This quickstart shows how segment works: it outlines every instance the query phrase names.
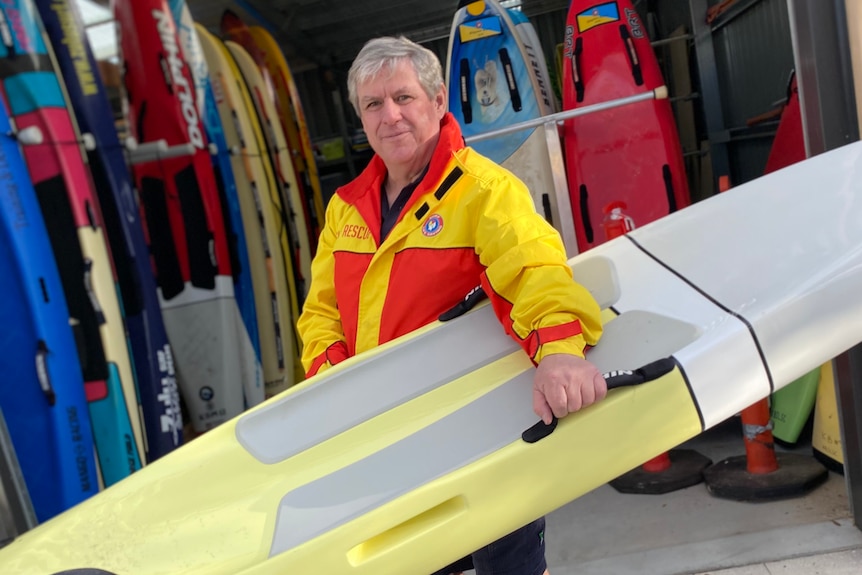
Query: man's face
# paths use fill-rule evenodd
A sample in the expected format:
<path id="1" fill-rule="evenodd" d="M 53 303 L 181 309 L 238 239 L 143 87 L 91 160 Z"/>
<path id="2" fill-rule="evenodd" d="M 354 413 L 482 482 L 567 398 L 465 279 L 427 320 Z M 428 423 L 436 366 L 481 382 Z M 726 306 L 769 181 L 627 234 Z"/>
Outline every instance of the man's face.
<path id="1" fill-rule="evenodd" d="M 431 156 L 439 134 L 440 121 L 445 113 L 446 94 L 443 86 L 433 98 L 429 98 L 423 89 L 411 61 L 402 58 L 393 68 L 385 68 L 376 76 L 357 86 L 357 92 L 361 121 L 372 148 L 382 159 L 389 170 L 405 169 L 409 172 L 423 168 Z"/>

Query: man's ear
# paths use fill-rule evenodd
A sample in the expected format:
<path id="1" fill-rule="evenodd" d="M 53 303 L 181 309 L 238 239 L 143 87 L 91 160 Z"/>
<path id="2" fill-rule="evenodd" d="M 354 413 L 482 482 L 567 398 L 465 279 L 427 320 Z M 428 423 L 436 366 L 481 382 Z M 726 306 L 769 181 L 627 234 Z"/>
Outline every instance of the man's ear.
<path id="1" fill-rule="evenodd" d="M 445 85 L 441 85 L 440 89 L 435 97 L 435 106 L 437 110 L 438 116 L 441 120 L 448 108 L 448 101 L 447 90 Z"/>

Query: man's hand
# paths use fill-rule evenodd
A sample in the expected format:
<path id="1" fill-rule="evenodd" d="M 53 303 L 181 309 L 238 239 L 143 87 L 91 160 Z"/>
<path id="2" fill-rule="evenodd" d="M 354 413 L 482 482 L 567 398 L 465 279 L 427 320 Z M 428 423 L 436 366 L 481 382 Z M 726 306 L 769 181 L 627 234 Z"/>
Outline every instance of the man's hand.
<path id="1" fill-rule="evenodd" d="M 604 377 L 593 364 L 578 356 L 569 354 L 551 354 L 543 358 L 538 365 L 534 379 L 533 398 L 533 407 L 535 412 L 546 424 L 550 424 L 553 416 L 560 418 L 603 399 L 607 393 L 607 387 Z"/>

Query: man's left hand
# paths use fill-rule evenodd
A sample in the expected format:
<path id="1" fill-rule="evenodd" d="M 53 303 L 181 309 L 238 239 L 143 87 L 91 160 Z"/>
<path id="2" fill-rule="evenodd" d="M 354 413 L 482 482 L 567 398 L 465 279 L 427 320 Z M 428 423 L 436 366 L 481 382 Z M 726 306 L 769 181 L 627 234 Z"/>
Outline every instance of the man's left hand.
<path id="1" fill-rule="evenodd" d="M 569 354 L 552 354 L 544 357 L 538 365 L 534 379 L 533 398 L 533 407 L 535 412 L 546 424 L 550 424 L 553 416 L 560 418 L 603 399 L 607 393 L 607 386 L 604 378 L 595 366 L 584 358 Z"/>

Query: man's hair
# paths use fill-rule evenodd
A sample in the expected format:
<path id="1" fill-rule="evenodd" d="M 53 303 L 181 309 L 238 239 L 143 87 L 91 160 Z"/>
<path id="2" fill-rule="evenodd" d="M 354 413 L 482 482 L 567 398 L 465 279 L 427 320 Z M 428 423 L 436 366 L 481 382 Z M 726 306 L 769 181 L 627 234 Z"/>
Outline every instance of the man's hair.
<path id="1" fill-rule="evenodd" d="M 352 63 L 347 80 L 349 100 L 357 114 L 360 114 L 357 90 L 360 84 L 374 77 L 385 68 L 392 71 L 400 60 L 406 59 L 411 62 L 417 74 L 420 84 L 429 98 L 433 98 L 444 84 L 441 65 L 437 56 L 430 50 L 404 37 L 382 37 L 369 40 L 363 47 Z"/>

